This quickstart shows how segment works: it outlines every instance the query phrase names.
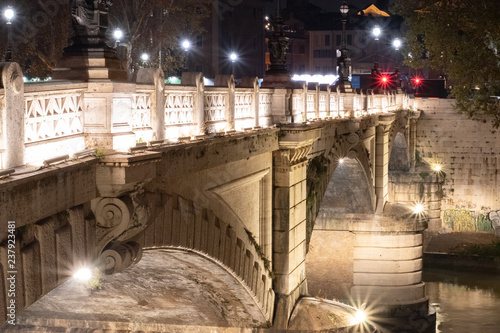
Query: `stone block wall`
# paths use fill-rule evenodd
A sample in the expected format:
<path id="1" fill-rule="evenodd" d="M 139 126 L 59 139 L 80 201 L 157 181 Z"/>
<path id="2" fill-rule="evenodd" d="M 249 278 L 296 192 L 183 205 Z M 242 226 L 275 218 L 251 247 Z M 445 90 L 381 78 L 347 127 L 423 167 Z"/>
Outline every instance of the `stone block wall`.
<path id="1" fill-rule="evenodd" d="M 489 213 L 500 209 L 500 180 L 499 173 L 500 152 L 500 136 L 492 127 L 488 117 L 482 115 L 476 120 L 470 119 L 465 115 L 458 114 L 453 108 L 454 101 L 446 99 L 430 100 L 415 100 L 415 107 L 422 111 L 417 128 L 417 150 L 421 159 L 428 163 L 441 163 L 446 176 L 443 188 L 442 213 L 443 223 L 442 227 L 446 229 L 468 231 L 486 231 L 493 232 L 493 227 L 488 228 L 489 222 L 485 222 Z"/>

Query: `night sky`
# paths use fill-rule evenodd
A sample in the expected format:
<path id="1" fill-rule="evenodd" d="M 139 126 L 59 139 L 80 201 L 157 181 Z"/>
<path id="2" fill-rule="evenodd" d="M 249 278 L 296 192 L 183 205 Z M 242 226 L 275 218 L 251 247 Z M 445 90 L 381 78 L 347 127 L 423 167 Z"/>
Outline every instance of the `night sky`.
<path id="1" fill-rule="evenodd" d="M 364 8 L 368 6 L 373 3 L 380 6 L 381 9 L 387 9 L 388 5 L 393 3 L 397 0 L 346 0 L 349 5 L 353 5 L 359 8 Z M 311 3 L 323 8 L 328 11 L 339 11 L 340 6 L 343 0 L 310 0 Z"/>

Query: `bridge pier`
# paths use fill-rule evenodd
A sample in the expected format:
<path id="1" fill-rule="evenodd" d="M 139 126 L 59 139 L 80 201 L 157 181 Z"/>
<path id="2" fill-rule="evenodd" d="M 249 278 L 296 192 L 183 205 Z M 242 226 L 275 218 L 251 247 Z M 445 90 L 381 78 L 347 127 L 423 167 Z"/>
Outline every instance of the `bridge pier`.
<path id="1" fill-rule="evenodd" d="M 308 161 L 307 157 L 312 147 L 313 142 L 320 136 L 321 129 L 308 126 L 288 126 L 282 129 L 283 135 L 279 142 L 280 150 L 274 152 L 273 160 L 274 170 L 273 255 L 273 268 L 275 276 L 273 288 L 278 298 L 274 327 L 278 329 L 286 329 L 288 325 L 288 320 L 295 304 L 299 297 L 307 294 L 307 285 L 305 268 L 306 248 L 306 200 L 307 196 L 306 183 Z"/>
<path id="2" fill-rule="evenodd" d="M 379 124 L 376 128 L 375 171 L 375 192 L 377 200 L 376 209 L 376 214 L 382 214 L 384 209 L 385 204 L 388 200 L 389 191 L 388 190 L 390 150 L 389 142 L 391 126 L 395 119 L 395 114 L 389 114 L 387 115 L 380 115 L 378 120 Z"/>

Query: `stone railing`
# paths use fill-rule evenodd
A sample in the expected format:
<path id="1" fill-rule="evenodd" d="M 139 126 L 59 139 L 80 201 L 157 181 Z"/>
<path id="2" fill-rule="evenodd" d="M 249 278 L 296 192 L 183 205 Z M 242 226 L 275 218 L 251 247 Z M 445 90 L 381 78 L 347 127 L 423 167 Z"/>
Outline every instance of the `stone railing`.
<path id="1" fill-rule="evenodd" d="M 392 91 L 376 94 L 369 90 L 365 93 L 340 93 L 331 86 L 314 84 L 296 83 L 294 89 L 276 89 L 260 88 L 257 79 L 244 79 L 240 87 L 236 87 L 233 76 L 220 76 L 215 78 L 215 86 L 204 86 L 202 73 L 184 73 L 181 85 L 165 85 L 162 73 L 156 69 L 142 69 L 137 83 L 80 83 L 57 81 L 25 85 L 21 82 L 5 82 L 0 93 L 0 110 L 20 109 L 15 112 L 22 121 L 3 128 L 0 145 L 1 169 L 29 162 L 44 160 L 55 156 L 67 154 L 97 146 L 118 150 L 127 150 L 138 142 L 174 140 L 229 131 L 268 126 L 284 122 L 299 122 L 322 119 L 350 118 L 411 107 L 407 97 Z M 10 162 L 8 156 L 9 145 L 19 147 L 8 142 L 18 141 L 19 137 L 23 138 L 24 154 Z M 6 139 L 11 131 L 14 138 Z M 10 121 L 2 121 L 3 127 Z M 1 117 L 5 118 L 7 113 L 3 112 Z"/>
<path id="2" fill-rule="evenodd" d="M 83 96 L 86 89 L 85 85 L 79 84 L 52 85 L 46 84 L 31 84 L 25 86 L 24 95 L 24 127 L 25 161 L 29 163 L 49 158 L 56 155 L 62 155 L 72 151 L 85 149 L 84 134 L 84 115 Z"/>

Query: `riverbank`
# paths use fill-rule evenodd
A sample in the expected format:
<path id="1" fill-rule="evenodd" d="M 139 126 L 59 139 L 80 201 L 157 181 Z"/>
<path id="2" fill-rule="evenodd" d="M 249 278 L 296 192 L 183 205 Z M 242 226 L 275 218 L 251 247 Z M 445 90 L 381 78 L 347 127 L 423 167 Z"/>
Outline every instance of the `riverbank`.
<path id="1" fill-rule="evenodd" d="M 490 250 L 492 244 L 500 241 L 500 237 L 496 237 L 494 234 L 474 232 L 454 232 L 450 233 L 427 234 L 424 248 L 424 266 L 431 267 L 444 267 L 453 269 L 468 270 L 477 270 L 500 273 L 500 256 L 496 255 L 495 246 Z"/>

